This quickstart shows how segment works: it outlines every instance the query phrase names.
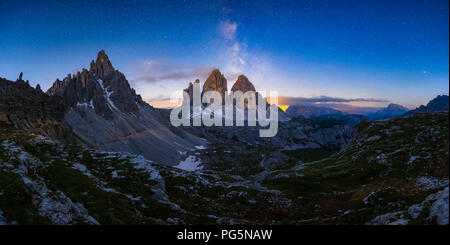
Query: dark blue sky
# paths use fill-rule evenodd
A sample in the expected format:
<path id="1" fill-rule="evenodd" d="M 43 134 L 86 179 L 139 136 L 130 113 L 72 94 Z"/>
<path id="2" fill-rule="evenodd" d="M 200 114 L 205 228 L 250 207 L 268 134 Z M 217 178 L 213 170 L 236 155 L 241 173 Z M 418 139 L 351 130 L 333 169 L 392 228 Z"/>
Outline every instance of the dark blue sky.
<path id="1" fill-rule="evenodd" d="M 100 49 L 105 49 L 115 67 L 125 73 L 132 84 L 146 99 L 167 97 L 172 90 L 184 88 L 188 82 L 197 77 L 204 78 L 212 66 L 221 69 L 232 82 L 237 74 L 245 72 L 259 90 L 278 90 L 280 95 L 313 97 L 322 95 L 349 98 L 371 98 L 382 99 L 411 106 L 422 104 L 438 94 L 448 94 L 449 52 L 449 4 L 448 0 L 436 1 L 268 1 L 261 0 L 249 1 L 90 1 L 14 1 L 0 0 L 0 77 L 15 79 L 22 70 L 32 84 L 40 83 L 43 88 L 48 88 L 54 80 L 87 66 Z"/>

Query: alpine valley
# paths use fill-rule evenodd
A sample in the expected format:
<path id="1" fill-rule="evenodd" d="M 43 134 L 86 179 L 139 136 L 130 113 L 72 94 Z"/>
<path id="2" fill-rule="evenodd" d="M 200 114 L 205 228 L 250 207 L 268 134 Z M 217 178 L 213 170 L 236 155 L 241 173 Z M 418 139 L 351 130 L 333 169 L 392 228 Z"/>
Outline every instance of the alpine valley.
<path id="1" fill-rule="evenodd" d="M 367 115 L 357 115 L 315 105 L 291 105 L 285 112 L 274 105 L 266 105 L 271 110 L 278 110 L 279 122 L 277 136 L 269 138 L 260 138 L 258 127 L 173 127 L 169 121 L 170 110 L 153 107 L 145 102 L 130 85 L 124 74 L 114 68 L 103 49 L 87 68 L 58 80 L 45 92 L 38 86 L 34 88 L 20 76 L 15 82 L 0 78 L 0 224 L 28 225 L 33 224 L 195 224 L 366 224 L 370 225 L 401 224 L 449 224 L 449 140 L 448 95 L 439 96 L 426 105 L 410 111 L 402 106 L 394 104 Z M 216 91 L 223 95 L 228 92 L 227 79 L 218 69 L 213 69 L 203 84 L 201 92 Z M 242 73 L 232 87 L 231 91 L 257 91 L 256 86 Z M 192 96 L 193 86 L 190 82 L 185 90 Z"/>

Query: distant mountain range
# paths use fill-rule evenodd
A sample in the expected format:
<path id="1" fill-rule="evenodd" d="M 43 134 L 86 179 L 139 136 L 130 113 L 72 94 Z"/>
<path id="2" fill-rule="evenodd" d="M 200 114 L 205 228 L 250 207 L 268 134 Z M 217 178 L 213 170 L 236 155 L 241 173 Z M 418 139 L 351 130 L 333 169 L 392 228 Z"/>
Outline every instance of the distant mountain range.
<path id="1" fill-rule="evenodd" d="M 329 107 L 310 105 L 290 105 L 286 111 L 287 114 L 292 117 L 301 117 L 305 118 L 318 117 L 328 115 L 341 115 L 346 113 Z M 400 105 L 394 104 L 389 104 L 386 108 L 382 108 L 375 112 L 366 114 L 360 114 L 366 117 L 366 119 L 372 120 L 381 119 L 391 118 L 403 115 L 409 109 Z"/>
<path id="2" fill-rule="evenodd" d="M 391 118 L 400 116 L 407 112 L 409 109 L 400 105 L 391 103 L 385 108 L 383 108 L 373 113 L 366 115 L 368 119 L 372 120 L 381 119 Z"/>
<path id="3" fill-rule="evenodd" d="M 293 117 L 302 117 L 307 118 L 332 114 L 342 114 L 342 112 L 328 107 L 324 107 L 307 105 L 290 105 L 286 111 L 287 114 Z"/>
<path id="4" fill-rule="evenodd" d="M 426 106 L 422 105 L 414 110 L 410 110 L 404 106 L 392 103 L 386 107 L 374 112 L 366 114 L 361 114 L 370 120 L 386 119 L 398 117 L 406 115 L 410 115 L 420 113 L 440 112 L 449 110 L 449 96 L 445 95 L 440 95 L 428 102 Z M 317 117 L 327 115 L 338 115 L 345 114 L 344 112 L 328 107 L 312 105 L 290 105 L 285 113 L 292 117 L 301 117 L 306 118 Z"/>

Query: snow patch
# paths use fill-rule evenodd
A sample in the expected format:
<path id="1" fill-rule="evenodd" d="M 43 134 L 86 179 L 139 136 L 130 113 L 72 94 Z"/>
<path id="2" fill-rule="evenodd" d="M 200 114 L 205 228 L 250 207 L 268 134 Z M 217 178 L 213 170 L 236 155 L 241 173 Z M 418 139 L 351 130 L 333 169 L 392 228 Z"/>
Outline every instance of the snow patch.
<path id="1" fill-rule="evenodd" d="M 89 170 L 88 170 L 86 166 L 78 163 L 74 163 L 72 167 L 74 169 L 78 170 L 83 174 L 87 176 L 92 178 L 93 176 Z"/>
<path id="2" fill-rule="evenodd" d="M 192 156 L 188 156 L 184 161 L 182 161 L 177 165 L 173 167 L 188 171 L 194 171 L 203 169 L 204 168 L 200 166 L 201 162 L 201 160 L 196 158 L 197 157 L 190 155 Z"/>
<path id="3" fill-rule="evenodd" d="M 91 99 L 89 103 L 87 102 L 81 103 L 77 102 L 77 106 L 79 107 L 83 107 L 90 108 L 94 110 L 95 110 L 95 108 L 93 104 L 93 99 Z"/>
<path id="4" fill-rule="evenodd" d="M 134 164 L 134 168 L 136 169 L 143 170 L 149 174 L 149 180 L 154 180 L 161 181 L 162 179 L 162 177 L 157 169 L 152 165 L 154 162 L 149 160 L 145 158 L 141 155 L 137 155 L 130 159 L 130 163 Z"/>
<path id="5" fill-rule="evenodd" d="M 101 87 L 104 93 L 104 95 L 107 101 L 108 105 L 108 106 L 110 109 L 114 109 L 118 110 L 118 109 L 114 104 L 112 100 L 110 99 L 110 95 L 114 93 L 114 91 L 108 91 L 109 88 L 105 88 L 103 85 L 103 80 L 101 79 L 96 80 Z"/>
<path id="6" fill-rule="evenodd" d="M 109 88 L 106 88 L 105 91 L 105 97 L 107 100 L 108 104 L 111 109 L 113 108 L 117 110 L 119 110 L 114 104 L 112 100 L 110 99 L 110 95 L 114 93 L 114 91 L 108 91 Z"/>

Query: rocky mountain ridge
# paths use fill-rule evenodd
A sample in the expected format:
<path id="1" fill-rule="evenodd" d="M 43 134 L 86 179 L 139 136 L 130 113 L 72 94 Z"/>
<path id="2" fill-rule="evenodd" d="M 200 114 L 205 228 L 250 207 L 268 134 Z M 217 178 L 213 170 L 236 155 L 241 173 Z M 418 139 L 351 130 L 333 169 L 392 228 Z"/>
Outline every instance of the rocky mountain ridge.
<path id="1" fill-rule="evenodd" d="M 64 100 L 65 110 L 64 121 L 71 127 L 73 134 L 88 146 L 107 151 L 119 151 L 145 155 L 146 158 L 166 164 L 176 164 L 184 157 L 179 153 L 195 148 L 195 146 L 206 144 L 206 140 L 200 138 L 186 132 L 182 129 L 173 127 L 170 123 L 168 114 L 165 110 L 153 108 L 142 100 L 141 96 L 136 93 L 122 73 L 114 69 L 106 53 L 102 49 L 98 54 L 96 60 L 91 62 L 89 70 L 85 69 L 73 75 L 69 75 L 61 81 L 59 78 L 47 92 L 49 96 L 60 97 Z"/>
<path id="2" fill-rule="evenodd" d="M 448 111 L 449 109 L 449 96 L 447 95 L 439 95 L 436 97 L 428 102 L 426 106 L 422 105 L 419 107 L 404 114 L 408 116 L 411 115 L 418 113 L 424 113 L 437 112 Z"/>
<path id="3" fill-rule="evenodd" d="M 98 54 L 96 61 L 91 62 L 89 71 L 83 68 L 82 71 L 73 75 L 69 74 L 62 81 L 57 79 L 53 85 L 46 93 L 49 95 L 56 95 L 61 97 L 65 100 L 65 104 L 69 107 L 81 106 L 87 106 L 93 108 L 97 114 L 111 120 L 114 114 L 112 110 L 119 110 L 128 113 L 138 113 L 138 106 L 149 106 L 143 102 L 141 97 L 132 89 L 124 75 L 120 72 L 114 69 L 103 49 Z"/>
<path id="4" fill-rule="evenodd" d="M 67 139 L 71 139 L 72 137 L 69 126 L 64 121 L 64 102 L 61 98 L 49 96 L 42 91 L 38 84 L 36 89 L 31 87 L 28 81 L 22 80 L 22 72 L 16 82 L 0 78 L 0 121 L 15 126 L 15 127 L 25 129 L 32 133 Z"/>
<path id="5" fill-rule="evenodd" d="M 321 116 L 331 114 L 342 114 L 342 112 L 328 107 L 309 105 L 291 105 L 287 108 L 286 113 L 289 115 L 293 117 L 301 117 L 308 118 L 317 116 Z"/>

